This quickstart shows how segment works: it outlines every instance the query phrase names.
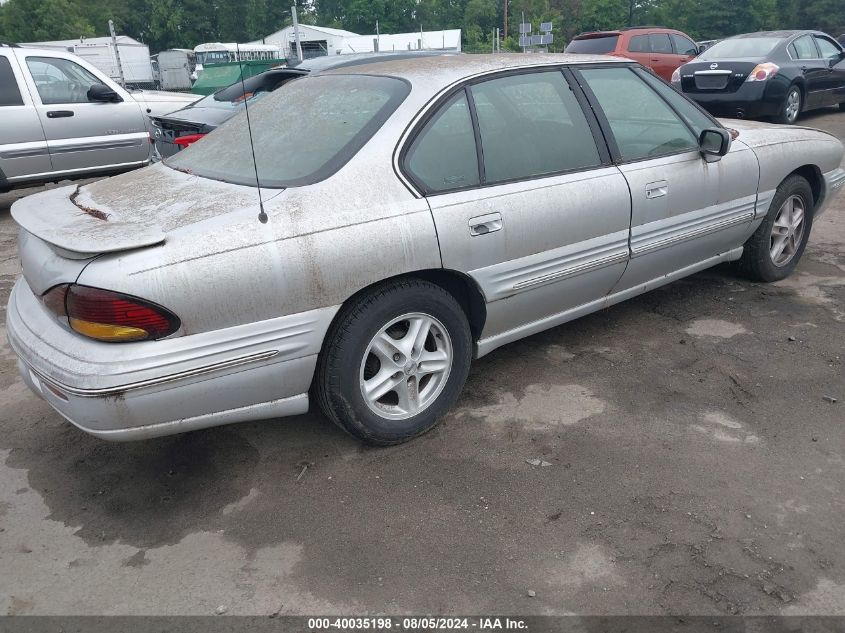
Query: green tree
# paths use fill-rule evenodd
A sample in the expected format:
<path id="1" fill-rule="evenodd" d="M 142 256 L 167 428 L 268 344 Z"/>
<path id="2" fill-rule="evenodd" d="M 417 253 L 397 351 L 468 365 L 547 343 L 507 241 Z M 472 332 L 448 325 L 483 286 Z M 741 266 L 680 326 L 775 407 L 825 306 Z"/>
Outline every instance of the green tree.
<path id="1" fill-rule="evenodd" d="M 77 3 L 72 0 L 12 0 L 3 6 L 0 15 L 0 39 L 18 42 L 69 39 L 93 36 L 96 31 L 95 27 L 86 19 Z"/>

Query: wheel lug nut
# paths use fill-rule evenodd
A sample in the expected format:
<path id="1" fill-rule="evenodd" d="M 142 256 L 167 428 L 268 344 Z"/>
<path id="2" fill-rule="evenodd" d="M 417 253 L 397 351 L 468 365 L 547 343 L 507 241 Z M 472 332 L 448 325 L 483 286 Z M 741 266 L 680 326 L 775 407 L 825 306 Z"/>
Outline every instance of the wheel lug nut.
<path id="1" fill-rule="evenodd" d="M 397 353 L 393 355 L 393 359 L 396 363 L 397 362 L 399 361 L 401 357 L 400 354 Z"/>

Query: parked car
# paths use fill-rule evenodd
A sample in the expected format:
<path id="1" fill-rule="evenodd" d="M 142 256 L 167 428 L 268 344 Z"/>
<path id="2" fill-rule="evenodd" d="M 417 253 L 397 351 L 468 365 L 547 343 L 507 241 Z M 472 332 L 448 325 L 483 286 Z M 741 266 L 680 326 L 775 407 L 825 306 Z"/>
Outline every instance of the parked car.
<path id="1" fill-rule="evenodd" d="M 294 81 L 250 107 L 251 136 L 243 113 L 161 164 L 80 187 L 57 188 L 19 200 L 11 208 L 17 222 L 23 275 L 10 293 L 6 331 L 25 383 L 75 425 L 103 439 L 131 440 L 240 421 L 304 413 L 312 397 L 328 417 L 357 438 L 376 444 L 399 443 L 429 430 L 453 405 L 467 377 L 470 361 L 507 344 L 722 262 L 735 261 L 757 281 L 782 280 L 796 268 L 816 219 L 845 180 L 841 141 L 821 131 L 738 122 L 730 131 L 661 80 L 633 62 L 600 56 L 535 54 L 433 57 L 344 68 Z"/>
<path id="2" fill-rule="evenodd" d="M 294 65 L 272 69 L 233 84 L 177 111 L 153 119 L 156 148 L 161 157 L 168 157 L 200 139 L 224 122 L 243 110 L 245 106 L 267 95 L 291 80 L 330 69 L 360 65 L 379 60 L 393 59 L 394 60 L 444 54 L 439 52 L 383 52 L 325 56 L 309 59 Z"/>
<path id="3" fill-rule="evenodd" d="M 744 34 L 723 40 L 677 70 L 672 77 L 672 85 L 715 115 L 739 118 L 757 118 L 770 117 L 782 124 L 794 124 L 801 112 L 822 107 L 839 105 L 845 111 L 845 51 L 832 37 L 817 31 L 778 31 Z"/>
<path id="4" fill-rule="evenodd" d="M 89 63 L 71 54 L 52 49 L 38 50 L 0 44 L 0 191 L 52 181 L 120 172 L 150 163 L 152 149 L 150 115 L 161 115 L 195 101 L 197 96 L 151 91 L 126 91 Z"/>
<path id="5" fill-rule="evenodd" d="M 698 49 L 699 54 L 700 54 L 721 40 L 704 40 L 696 42 Z"/>
<path id="6" fill-rule="evenodd" d="M 692 39 L 681 31 L 659 27 L 642 26 L 625 28 L 618 30 L 583 33 L 575 37 L 564 50 L 568 53 L 604 54 L 632 59 L 638 62 L 668 82 L 674 72 L 678 67 L 694 58 L 699 52 L 698 47 Z"/>

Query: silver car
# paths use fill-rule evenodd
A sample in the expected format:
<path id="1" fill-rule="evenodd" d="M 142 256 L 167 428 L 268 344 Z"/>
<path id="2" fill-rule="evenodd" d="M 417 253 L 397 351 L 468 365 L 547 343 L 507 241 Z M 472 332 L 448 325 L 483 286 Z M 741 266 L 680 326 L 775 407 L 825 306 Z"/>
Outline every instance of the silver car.
<path id="1" fill-rule="evenodd" d="M 26 383 L 72 423 L 103 439 L 131 440 L 236 422 L 305 413 L 312 397 L 329 418 L 353 435 L 372 444 L 396 444 L 429 430 L 453 405 L 466 379 L 471 360 L 510 342 L 579 317 L 722 262 L 735 261 L 754 279 L 771 282 L 788 276 L 799 262 L 814 220 L 845 181 L 842 143 L 824 132 L 734 121 L 724 126 L 637 64 L 607 57 L 552 55 L 480 55 L 375 63 L 293 81 L 249 109 L 254 147 L 242 114 L 162 164 L 84 186 L 51 190 L 16 202 L 11 211 L 19 225 L 23 277 L 12 290 L 6 329 Z"/>
<path id="2" fill-rule="evenodd" d="M 53 49 L 25 48 L 0 44 L 0 191 L 65 179 L 117 173 L 149 164 L 152 156 L 152 126 L 148 117 L 165 114 L 197 100 L 199 96 L 155 91 L 129 91 L 116 84 L 100 70 L 75 55 Z"/>

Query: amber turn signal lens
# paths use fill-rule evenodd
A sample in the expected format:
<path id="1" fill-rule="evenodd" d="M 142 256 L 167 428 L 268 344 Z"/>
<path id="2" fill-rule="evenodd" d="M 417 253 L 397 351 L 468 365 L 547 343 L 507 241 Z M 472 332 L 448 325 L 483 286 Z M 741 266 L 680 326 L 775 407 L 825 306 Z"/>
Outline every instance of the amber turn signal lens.
<path id="1" fill-rule="evenodd" d="M 98 323 L 72 318 L 70 318 L 69 322 L 73 330 L 88 337 L 107 342 L 123 342 L 143 340 L 149 338 L 148 332 L 140 328 Z"/>

